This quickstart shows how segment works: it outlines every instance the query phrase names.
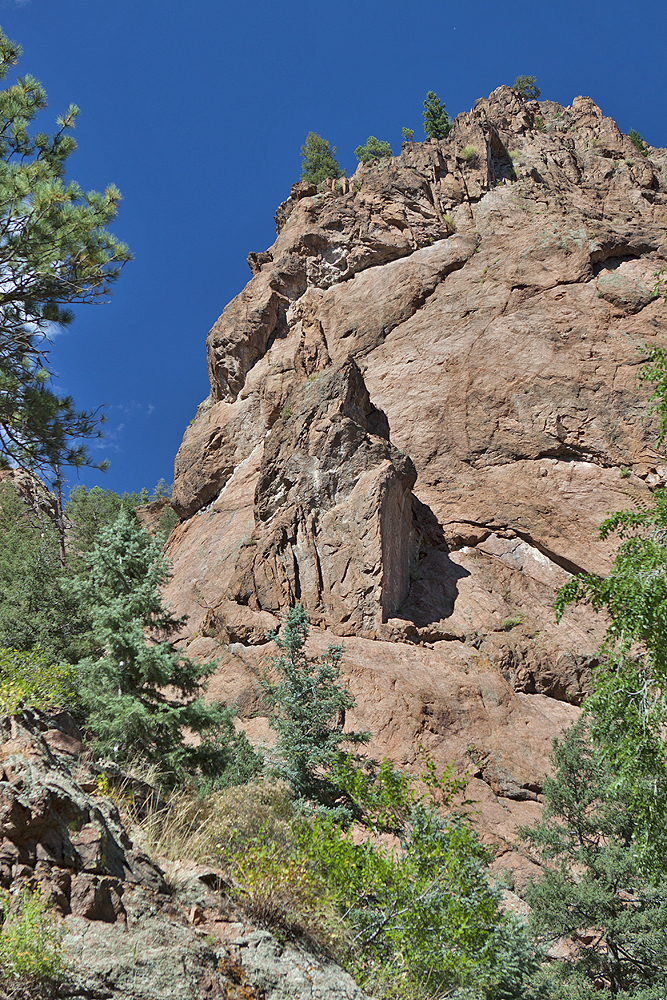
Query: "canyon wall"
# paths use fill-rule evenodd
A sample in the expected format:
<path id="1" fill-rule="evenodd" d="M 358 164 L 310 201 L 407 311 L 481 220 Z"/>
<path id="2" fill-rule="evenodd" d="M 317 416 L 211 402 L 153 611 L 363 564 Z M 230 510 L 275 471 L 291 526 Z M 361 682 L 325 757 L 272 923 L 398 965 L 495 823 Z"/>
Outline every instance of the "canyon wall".
<path id="1" fill-rule="evenodd" d="M 655 292 L 656 272 L 667 264 L 667 151 L 651 149 L 645 158 L 589 98 L 577 97 L 570 107 L 526 100 L 503 86 L 456 119 L 448 140 L 405 144 L 401 154 L 317 189 L 301 181 L 276 213 L 277 239 L 267 251 L 248 254 L 252 278 L 215 323 L 207 342 L 211 392 L 185 433 L 175 464 L 174 505 L 181 519 L 168 544 L 174 570 L 167 594 L 176 613 L 190 616 L 182 640 L 192 655 L 220 660 L 209 694 L 236 706 L 242 723 L 256 740 L 268 739 L 256 680 L 273 648 L 266 635 L 295 600 L 305 604 L 315 651 L 344 636 L 346 678 L 358 702 L 348 725 L 374 732 L 373 752 L 417 768 L 420 746 L 470 776 L 468 795 L 477 800 L 484 837 L 511 853 L 513 826 L 537 815 L 552 736 L 574 719 L 590 682 L 604 623 L 586 609 L 573 609 L 555 624 L 554 593 L 574 571 L 607 572 L 614 548 L 596 538 L 596 527 L 610 511 L 626 508 L 667 478 L 637 373 L 651 346 L 666 344 L 666 303 Z"/>

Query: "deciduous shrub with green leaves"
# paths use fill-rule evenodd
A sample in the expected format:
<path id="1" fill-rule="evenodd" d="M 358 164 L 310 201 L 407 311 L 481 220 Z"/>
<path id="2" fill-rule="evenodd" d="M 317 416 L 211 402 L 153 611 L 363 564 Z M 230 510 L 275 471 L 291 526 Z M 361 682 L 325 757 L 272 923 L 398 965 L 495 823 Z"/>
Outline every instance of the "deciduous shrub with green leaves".
<path id="1" fill-rule="evenodd" d="M 7 893 L 0 901 L 2 925 L 0 932 L 0 982 L 18 979 L 25 985 L 26 981 L 58 981 L 66 969 L 66 960 L 62 944 L 63 930 L 56 919 L 49 911 L 45 901 L 38 890 L 25 889 L 17 900 L 12 901 Z"/>
<path id="2" fill-rule="evenodd" d="M 392 848 L 373 836 L 362 839 L 323 814 L 302 832 L 304 848 L 336 896 L 339 910 L 345 916 L 351 940 L 344 959 L 363 987 L 374 995 L 395 996 L 398 983 L 414 997 L 453 996 L 459 990 L 473 989 L 478 997 L 519 997 L 523 978 L 533 967 L 527 935 L 517 921 L 501 912 L 497 893 L 489 885 L 487 869 L 491 856 L 479 842 L 465 818 L 457 814 L 445 820 L 427 800 L 412 804 L 398 844 Z"/>
<path id="3" fill-rule="evenodd" d="M 0 712 L 12 714 L 24 708 L 75 707 L 78 702 L 76 687 L 77 676 L 75 668 L 66 663 L 56 664 L 36 649 L 27 652 L 0 648 Z"/>
<path id="4" fill-rule="evenodd" d="M 365 773 L 353 789 L 365 820 L 351 829 L 339 823 L 335 809 L 311 810 L 302 799 L 294 799 L 287 785 L 266 780 L 201 798 L 189 790 L 175 792 L 166 809 L 143 822 L 151 845 L 175 861 L 186 856 L 223 868 L 232 895 L 254 920 L 326 950 L 342 964 L 375 996 L 389 998 L 400 996 L 423 1000 L 445 995 L 494 1000 L 521 997 L 521 985 L 534 966 L 528 938 L 517 921 L 501 912 L 499 898 L 488 880 L 489 852 L 479 843 L 465 816 L 440 817 L 438 806 L 451 803 L 462 784 L 448 773 L 440 778 L 430 762 L 420 777 L 421 794 L 412 780 L 385 761 L 376 770 L 375 781 Z M 400 832 L 392 844 L 381 833 L 390 829 Z"/>
<path id="5" fill-rule="evenodd" d="M 307 852 L 296 847 L 287 853 L 283 846 L 262 838 L 248 844 L 230 859 L 230 868 L 238 902 L 252 919 L 287 932 L 342 958 L 350 939 L 349 927 L 339 910 L 337 895 L 321 871 L 314 867 Z M 308 824 L 301 819 L 304 830 Z"/>

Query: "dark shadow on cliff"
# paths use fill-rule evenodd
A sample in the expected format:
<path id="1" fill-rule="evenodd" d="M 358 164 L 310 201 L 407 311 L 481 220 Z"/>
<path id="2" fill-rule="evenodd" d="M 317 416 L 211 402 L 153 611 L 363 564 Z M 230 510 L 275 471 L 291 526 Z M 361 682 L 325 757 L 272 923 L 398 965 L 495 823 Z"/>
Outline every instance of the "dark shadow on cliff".
<path id="1" fill-rule="evenodd" d="M 419 629 L 452 616 L 459 592 L 457 584 L 460 579 L 470 576 L 469 572 L 451 560 L 443 529 L 432 510 L 413 495 L 412 501 L 414 526 L 417 539 L 417 556 L 411 572 L 412 581 L 408 597 L 394 617 L 410 621 Z"/>

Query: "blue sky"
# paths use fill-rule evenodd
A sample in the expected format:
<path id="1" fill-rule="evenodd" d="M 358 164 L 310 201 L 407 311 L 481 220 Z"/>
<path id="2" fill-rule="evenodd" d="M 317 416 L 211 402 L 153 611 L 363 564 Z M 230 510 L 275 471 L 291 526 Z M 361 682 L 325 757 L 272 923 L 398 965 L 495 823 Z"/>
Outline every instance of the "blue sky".
<path id="1" fill-rule="evenodd" d="M 224 306 L 248 281 L 247 252 L 264 250 L 275 240 L 273 213 L 300 174 L 299 149 L 310 129 L 329 139 L 350 174 L 357 165 L 352 150 L 372 134 L 399 150 L 403 125 L 422 135 L 421 105 L 428 90 L 435 90 L 452 117 L 520 74 L 535 74 L 543 96 L 568 105 L 579 94 L 591 96 L 626 132 L 635 127 L 651 145 L 667 146 L 667 7 L 662 0 L 497 4 L 378 0 L 338 0 L 331 4 L 281 0 L 256 0 L 250 6 L 224 0 L 0 0 L 0 26 L 25 50 L 18 71 L 36 76 L 46 87 L 50 106 L 41 125 L 52 130 L 54 118 L 74 102 L 82 109 L 75 134 L 79 144 L 67 174 L 89 190 L 116 183 L 124 196 L 114 231 L 129 244 L 135 259 L 126 266 L 107 306 L 79 307 L 74 325 L 54 342 L 52 357 L 60 391 L 72 394 L 82 409 L 107 404 L 106 436 L 95 456 L 112 461 L 107 475 L 85 470 L 80 481 L 121 491 L 154 486 L 159 478 L 173 479 L 173 459 L 185 428 L 208 391 L 204 337 Z"/>

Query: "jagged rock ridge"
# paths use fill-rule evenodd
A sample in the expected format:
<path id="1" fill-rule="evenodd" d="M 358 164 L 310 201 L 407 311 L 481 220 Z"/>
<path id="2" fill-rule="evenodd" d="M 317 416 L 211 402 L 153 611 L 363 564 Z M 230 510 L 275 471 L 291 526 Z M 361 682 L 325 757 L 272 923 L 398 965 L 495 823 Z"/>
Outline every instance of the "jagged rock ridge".
<path id="1" fill-rule="evenodd" d="M 268 251 L 248 255 L 253 278 L 222 314 L 207 338 L 211 393 L 186 432 L 176 460 L 174 501 L 182 521 L 169 542 L 175 573 L 169 592 L 176 611 L 190 614 L 191 652 L 208 657 L 226 643 L 215 690 L 247 717 L 257 713 L 256 681 L 268 630 L 291 601 L 302 600 L 314 625 L 346 637 L 346 664 L 359 707 L 351 723 L 376 732 L 376 749 L 410 767 L 420 740 L 441 760 L 455 759 L 463 770 L 479 757 L 483 822 L 501 840 L 516 818 L 525 819 L 546 768 L 549 740 L 587 690 L 602 624 L 582 609 L 554 624 L 553 594 L 573 570 L 606 571 L 612 549 L 593 535 L 602 518 L 666 480 L 636 370 L 652 343 L 665 343 L 665 302 L 654 293 L 655 274 L 667 261 L 667 152 L 653 149 L 646 159 L 589 98 L 576 98 L 568 109 L 549 101 L 529 102 L 503 86 L 456 120 L 447 141 L 404 144 L 402 155 L 315 190 L 299 183 L 277 212 L 278 239 Z"/>

